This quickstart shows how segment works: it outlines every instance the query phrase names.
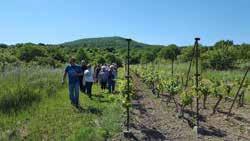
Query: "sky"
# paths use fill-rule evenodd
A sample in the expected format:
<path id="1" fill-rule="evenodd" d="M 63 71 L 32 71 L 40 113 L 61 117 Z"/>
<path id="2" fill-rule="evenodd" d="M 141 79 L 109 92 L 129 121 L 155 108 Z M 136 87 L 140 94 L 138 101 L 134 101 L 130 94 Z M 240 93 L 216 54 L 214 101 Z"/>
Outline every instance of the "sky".
<path id="1" fill-rule="evenodd" d="M 167 45 L 173 43 L 179 45 L 191 45 L 194 41 L 194 37 L 200 37 L 203 45 L 212 45 L 217 41 L 224 39 L 233 40 L 236 44 L 246 43 L 250 43 L 250 0 L 0 0 L 0 43 L 12 44 L 28 42 L 56 44 L 83 38 L 114 36 L 121 36 L 145 43 Z"/>

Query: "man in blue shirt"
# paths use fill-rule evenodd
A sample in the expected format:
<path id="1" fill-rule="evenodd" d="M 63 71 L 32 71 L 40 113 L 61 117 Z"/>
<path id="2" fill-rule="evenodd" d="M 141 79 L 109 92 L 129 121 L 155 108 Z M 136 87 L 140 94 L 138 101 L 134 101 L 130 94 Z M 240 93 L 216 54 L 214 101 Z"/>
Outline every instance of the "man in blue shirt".
<path id="1" fill-rule="evenodd" d="M 62 83 L 64 83 L 66 76 L 67 74 L 68 76 L 68 81 L 69 91 L 69 95 L 71 102 L 71 104 L 75 105 L 78 109 L 79 105 L 79 90 L 80 80 L 80 76 L 84 75 L 83 74 L 82 70 L 80 66 L 76 65 L 76 59 L 72 57 L 69 61 L 70 65 L 66 67 L 63 77 Z"/>

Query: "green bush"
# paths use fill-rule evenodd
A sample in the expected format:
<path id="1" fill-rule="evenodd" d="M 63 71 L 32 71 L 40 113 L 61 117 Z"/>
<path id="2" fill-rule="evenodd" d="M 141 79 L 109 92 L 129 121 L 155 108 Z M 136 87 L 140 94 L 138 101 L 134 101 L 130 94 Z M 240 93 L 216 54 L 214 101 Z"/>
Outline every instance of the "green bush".
<path id="1" fill-rule="evenodd" d="M 46 50 L 43 48 L 36 46 L 23 46 L 25 47 L 21 47 L 18 52 L 18 58 L 23 61 L 29 62 L 33 60 L 37 57 L 42 57 L 46 56 Z"/>
<path id="2" fill-rule="evenodd" d="M 207 52 L 207 54 L 204 54 L 202 57 L 202 66 L 205 68 L 209 68 L 219 70 L 224 70 L 231 69 L 235 68 L 235 64 L 237 60 L 236 55 L 235 57 L 235 52 L 233 47 L 228 47 L 230 48 L 221 48 L 212 50 Z"/>
<path id="3" fill-rule="evenodd" d="M 78 50 L 76 57 L 77 61 L 81 62 L 79 61 L 84 60 L 86 60 L 84 61 L 88 63 L 90 60 L 88 55 L 85 50 L 81 48 L 81 49 Z"/>
<path id="4" fill-rule="evenodd" d="M 55 68 L 62 66 L 60 65 L 62 64 L 58 61 L 50 57 L 37 57 L 33 60 L 37 62 L 37 65 L 43 66 L 47 66 L 45 65 L 50 66 L 51 66 Z"/>

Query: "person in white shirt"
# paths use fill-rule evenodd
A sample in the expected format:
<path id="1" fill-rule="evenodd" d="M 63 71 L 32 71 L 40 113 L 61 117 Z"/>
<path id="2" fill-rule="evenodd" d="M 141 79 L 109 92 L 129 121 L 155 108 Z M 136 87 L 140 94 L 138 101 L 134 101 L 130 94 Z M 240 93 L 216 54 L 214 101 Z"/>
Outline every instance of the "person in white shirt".
<path id="1" fill-rule="evenodd" d="M 88 95 L 91 100 L 92 98 L 92 87 L 94 80 L 93 71 L 90 64 L 87 65 L 87 70 L 84 71 L 84 78 L 86 90 Z"/>

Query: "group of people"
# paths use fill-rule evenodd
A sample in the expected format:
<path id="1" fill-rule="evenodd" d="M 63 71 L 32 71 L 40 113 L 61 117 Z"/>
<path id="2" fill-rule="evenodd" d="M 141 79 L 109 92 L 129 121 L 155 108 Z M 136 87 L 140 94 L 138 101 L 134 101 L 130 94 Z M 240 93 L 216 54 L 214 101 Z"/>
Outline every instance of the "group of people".
<path id="1" fill-rule="evenodd" d="M 115 88 L 118 68 L 116 64 L 106 65 L 108 64 L 98 65 L 96 67 L 92 67 L 91 64 L 87 64 L 84 60 L 81 61 L 81 65 L 77 65 L 76 63 L 76 59 L 72 56 L 69 61 L 69 64 L 65 69 L 62 81 L 63 84 L 65 81 L 67 75 L 68 77 L 69 97 L 70 97 L 71 103 L 77 107 L 79 106 L 79 92 L 81 89 L 81 92 L 85 93 L 90 97 L 88 98 L 92 99 L 92 87 L 93 83 L 99 83 L 101 88 L 103 92 L 108 88 L 109 93 L 113 93 L 115 92 Z"/>

